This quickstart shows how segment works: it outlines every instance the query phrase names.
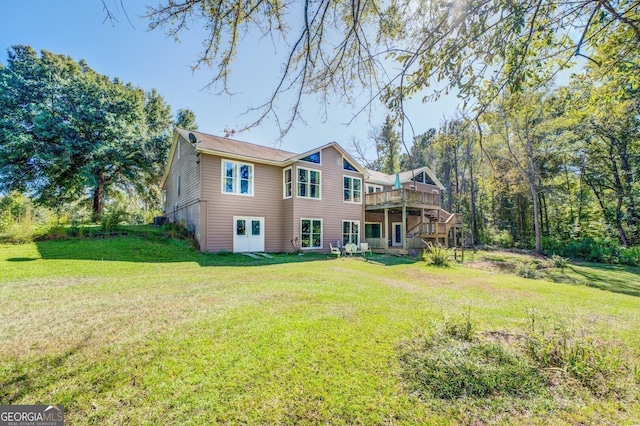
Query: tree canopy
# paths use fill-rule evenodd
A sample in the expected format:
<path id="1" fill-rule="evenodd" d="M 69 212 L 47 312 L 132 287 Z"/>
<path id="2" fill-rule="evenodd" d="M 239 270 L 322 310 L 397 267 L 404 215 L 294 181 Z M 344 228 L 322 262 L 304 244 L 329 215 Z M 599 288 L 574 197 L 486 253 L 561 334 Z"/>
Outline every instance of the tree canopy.
<path id="1" fill-rule="evenodd" d="M 0 68 L 0 108 L 3 112 L 0 122 L 0 191 L 16 190 L 28 194 L 41 204 L 52 206 L 84 198 L 91 201 L 95 219 L 101 215 L 104 200 L 111 188 L 118 187 L 148 192 L 148 183 L 158 178 L 167 154 L 168 134 L 172 121 L 170 108 L 155 90 L 146 93 L 141 89 L 95 72 L 83 61 L 75 61 L 67 56 L 44 51 L 39 55 L 29 46 L 14 46 L 8 53 L 7 66 Z"/>
<path id="2" fill-rule="evenodd" d="M 163 28 L 176 38 L 193 24 L 207 29 L 204 47 L 193 68 L 208 66 L 215 68 L 211 83 L 229 92 L 229 77 L 237 54 L 246 35 L 271 37 L 278 48 L 283 71 L 270 98 L 260 108 L 254 126 L 270 114 L 275 116 L 284 135 L 301 115 L 300 102 L 302 95 L 314 93 L 326 101 L 335 97 L 348 102 L 366 99 L 365 104 L 380 97 L 390 108 L 401 115 L 403 100 L 418 93 L 430 100 L 455 90 L 464 101 L 473 101 L 479 111 L 485 110 L 502 90 L 518 91 L 523 83 L 549 79 L 578 56 L 587 57 L 594 64 L 603 65 L 602 61 L 593 57 L 597 46 L 608 44 L 607 64 L 621 63 L 640 49 L 640 2 L 636 0 L 526 0 L 411 0 L 339 0 L 292 2 L 269 0 L 187 0 L 180 2 L 166 0 L 148 10 L 151 28 Z M 281 120 L 273 106 L 281 94 L 291 90 L 296 96 L 289 115 Z"/>

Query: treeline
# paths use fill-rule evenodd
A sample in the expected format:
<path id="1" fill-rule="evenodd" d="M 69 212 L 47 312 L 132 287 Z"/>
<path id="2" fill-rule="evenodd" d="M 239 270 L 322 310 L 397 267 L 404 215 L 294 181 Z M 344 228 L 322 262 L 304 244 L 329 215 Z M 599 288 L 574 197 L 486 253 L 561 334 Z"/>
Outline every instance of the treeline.
<path id="1" fill-rule="evenodd" d="M 170 107 L 156 90 L 146 91 L 129 83 L 100 74 L 89 67 L 85 60 L 77 61 L 67 56 L 44 51 L 39 54 L 29 46 L 14 46 L 9 51 L 6 65 L 0 64 L 0 201 L 0 233 L 12 226 L 48 222 L 50 217 L 77 222 L 99 222 L 105 214 L 129 215 L 130 221 L 141 222 L 158 213 L 161 206 L 158 183 L 163 172 L 174 126 L 196 129 L 195 116 L 190 110 L 179 110 L 174 118 Z"/>
<path id="2" fill-rule="evenodd" d="M 517 247 L 600 261 L 616 261 L 639 264 L 640 250 L 625 250 L 640 243 L 640 62 L 638 54 L 633 62 L 608 60 L 606 44 L 582 72 L 572 76 L 568 85 L 562 87 L 538 86 L 524 87 L 520 92 L 502 94 L 473 118 L 461 117 L 444 121 L 440 126 L 414 138 L 412 146 L 403 155 L 397 129 L 389 137 L 389 118 L 378 132 L 373 133 L 377 157 L 369 166 L 390 172 L 426 165 L 431 166 L 446 188 L 443 201 L 446 210 L 463 212 L 467 226 L 467 244 L 492 244 L 504 247 Z M 357 143 L 355 151 L 363 152 Z"/>

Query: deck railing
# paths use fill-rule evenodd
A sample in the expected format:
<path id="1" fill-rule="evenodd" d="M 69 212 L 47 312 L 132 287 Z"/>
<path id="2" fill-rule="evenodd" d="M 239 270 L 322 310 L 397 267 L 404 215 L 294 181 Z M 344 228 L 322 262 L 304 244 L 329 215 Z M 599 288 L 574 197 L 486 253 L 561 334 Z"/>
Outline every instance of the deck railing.
<path id="1" fill-rule="evenodd" d="M 385 248 L 384 240 L 386 239 L 382 238 L 365 238 L 366 241 L 371 249 L 381 249 Z"/>
<path id="2" fill-rule="evenodd" d="M 440 194 L 431 193 L 404 188 L 400 188 L 382 192 L 367 193 L 365 196 L 365 204 L 368 206 L 391 204 L 400 204 L 404 203 L 413 204 L 422 204 L 436 206 L 440 206 Z"/>

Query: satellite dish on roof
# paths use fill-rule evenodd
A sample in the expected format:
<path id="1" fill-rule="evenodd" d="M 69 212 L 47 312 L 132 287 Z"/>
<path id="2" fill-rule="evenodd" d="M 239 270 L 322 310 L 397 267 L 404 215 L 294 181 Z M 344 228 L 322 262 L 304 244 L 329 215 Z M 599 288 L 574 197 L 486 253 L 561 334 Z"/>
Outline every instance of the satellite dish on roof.
<path id="1" fill-rule="evenodd" d="M 189 140 L 192 144 L 196 144 L 198 141 L 196 137 L 193 133 L 189 133 L 188 136 Z"/>

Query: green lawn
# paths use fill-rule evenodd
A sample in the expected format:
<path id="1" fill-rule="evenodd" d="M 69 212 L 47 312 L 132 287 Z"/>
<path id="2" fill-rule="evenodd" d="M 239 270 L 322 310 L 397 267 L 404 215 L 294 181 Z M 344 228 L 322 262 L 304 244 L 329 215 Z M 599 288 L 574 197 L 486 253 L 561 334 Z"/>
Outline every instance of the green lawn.
<path id="1" fill-rule="evenodd" d="M 233 254 L 201 255 L 182 241 L 166 240 L 158 236 L 130 236 L 103 240 L 83 239 L 0 246 L 0 404 L 63 403 L 69 424 L 102 423 L 134 424 L 149 423 L 180 424 L 240 423 L 259 424 L 391 424 L 502 423 L 631 424 L 640 422 L 638 379 L 626 392 L 597 396 L 571 384 L 530 396 L 495 395 L 479 398 L 440 399 L 417 392 L 407 383 L 401 360 L 405 346 L 437 331 L 448 319 L 469 313 L 479 335 L 524 334 L 534 317 L 539 327 L 559 327 L 622 349 L 627 360 L 640 359 L 640 274 L 637 269 L 575 264 L 555 273 L 558 282 L 524 279 L 491 266 L 483 254 L 464 254 L 475 264 L 440 269 L 407 259 L 375 255 L 368 263 L 360 259 L 336 259 L 330 256 L 285 254 L 258 260 Z"/>

